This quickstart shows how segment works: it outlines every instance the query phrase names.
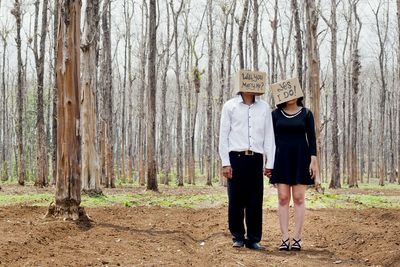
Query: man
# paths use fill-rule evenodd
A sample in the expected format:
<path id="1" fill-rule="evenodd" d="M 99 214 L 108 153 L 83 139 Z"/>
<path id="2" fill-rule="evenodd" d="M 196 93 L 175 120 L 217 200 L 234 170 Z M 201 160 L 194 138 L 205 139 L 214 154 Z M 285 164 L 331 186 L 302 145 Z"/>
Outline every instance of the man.
<path id="1" fill-rule="evenodd" d="M 262 213 L 263 191 L 263 168 L 266 175 L 270 175 L 274 166 L 275 146 L 271 109 L 267 103 L 255 96 L 261 93 L 247 92 L 242 89 L 237 96 L 231 99 L 224 104 L 221 115 L 220 134 L 219 153 L 222 161 L 223 171 L 223 176 L 227 178 L 228 186 L 228 219 L 229 229 L 233 237 L 233 247 L 245 247 L 258 250 L 263 249 L 260 245 L 262 234 Z M 244 220 L 245 218 L 247 233 L 245 231 Z"/>

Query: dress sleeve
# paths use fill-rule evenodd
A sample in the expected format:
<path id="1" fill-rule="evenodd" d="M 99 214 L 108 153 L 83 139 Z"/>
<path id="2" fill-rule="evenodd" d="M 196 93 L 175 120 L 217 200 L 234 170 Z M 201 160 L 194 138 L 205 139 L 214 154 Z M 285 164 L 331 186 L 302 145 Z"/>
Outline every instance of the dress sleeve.
<path id="1" fill-rule="evenodd" d="M 277 109 L 273 111 L 272 112 L 272 120 L 274 132 L 275 142 L 277 138 L 277 134 L 276 121 L 277 123 L 276 113 Z"/>
<path id="2" fill-rule="evenodd" d="M 316 156 L 317 155 L 316 138 L 315 129 L 314 118 L 313 114 L 309 109 L 308 112 L 306 116 L 306 133 L 309 146 L 309 151 L 312 156 Z"/>

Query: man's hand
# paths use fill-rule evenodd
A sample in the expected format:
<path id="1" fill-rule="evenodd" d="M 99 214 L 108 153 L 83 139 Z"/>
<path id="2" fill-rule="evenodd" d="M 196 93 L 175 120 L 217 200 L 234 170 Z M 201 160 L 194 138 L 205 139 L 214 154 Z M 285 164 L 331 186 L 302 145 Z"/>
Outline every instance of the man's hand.
<path id="1" fill-rule="evenodd" d="M 318 172 L 317 157 L 315 156 L 311 156 L 311 161 L 310 165 L 309 170 L 311 177 L 311 179 L 315 179 Z"/>
<path id="2" fill-rule="evenodd" d="M 270 169 L 264 168 L 264 175 L 268 177 L 269 178 L 273 177 L 272 176 L 272 169 Z"/>
<path id="3" fill-rule="evenodd" d="M 230 179 L 232 178 L 232 170 L 231 166 L 224 166 L 222 169 L 222 173 L 225 178 Z"/>

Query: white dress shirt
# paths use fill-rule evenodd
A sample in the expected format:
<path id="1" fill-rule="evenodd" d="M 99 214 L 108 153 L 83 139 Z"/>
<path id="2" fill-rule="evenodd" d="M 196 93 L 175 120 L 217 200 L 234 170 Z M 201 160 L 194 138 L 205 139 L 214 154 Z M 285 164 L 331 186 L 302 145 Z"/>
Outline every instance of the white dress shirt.
<path id="1" fill-rule="evenodd" d="M 266 102 L 255 97 L 255 102 L 249 106 L 243 102 L 242 96 L 238 95 L 228 101 L 223 105 L 220 126 L 219 152 L 222 162 L 222 166 L 230 166 L 229 152 L 234 151 L 238 152 L 243 151 L 250 150 L 264 155 L 267 161 L 266 168 L 273 170 L 275 153 L 275 143 L 272 118 L 271 109 Z"/>

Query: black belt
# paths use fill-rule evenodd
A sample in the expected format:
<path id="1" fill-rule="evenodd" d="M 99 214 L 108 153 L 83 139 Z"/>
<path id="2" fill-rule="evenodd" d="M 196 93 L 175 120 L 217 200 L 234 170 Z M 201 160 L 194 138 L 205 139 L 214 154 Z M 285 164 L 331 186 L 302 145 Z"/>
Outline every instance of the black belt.
<path id="1" fill-rule="evenodd" d="M 234 155 L 239 155 L 250 156 L 261 155 L 261 153 L 258 153 L 250 150 L 246 150 L 244 151 L 233 151 L 229 152 L 232 153 Z"/>

